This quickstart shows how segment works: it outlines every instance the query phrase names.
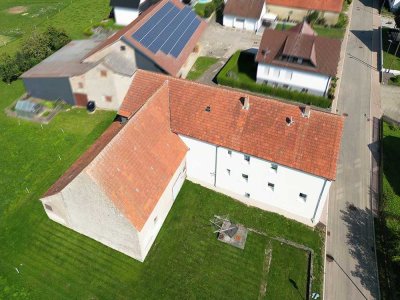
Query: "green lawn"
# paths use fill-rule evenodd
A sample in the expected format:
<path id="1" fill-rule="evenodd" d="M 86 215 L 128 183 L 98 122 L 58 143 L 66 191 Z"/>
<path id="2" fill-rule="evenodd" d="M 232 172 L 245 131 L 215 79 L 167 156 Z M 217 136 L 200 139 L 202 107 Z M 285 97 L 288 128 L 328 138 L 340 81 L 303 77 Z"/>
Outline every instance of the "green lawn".
<path id="1" fill-rule="evenodd" d="M 400 48 L 397 52 L 397 55 L 395 56 L 396 51 L 398 44 L 397 42 L 393 42 L 390 47 L 390 50 L 389 47 L 389 38 L 390 40 L 389 33 L 393 30 L 389 28 L 382 28 L 382 37 L 383 47 L 382 45 L 383 53 L 383 66 L 384 68 L 388 68 L 396 70 L 400 70 Z"/>
<path id="2" fill-rule="evenodd" d="M 105 299 L 157 299 L 218 298 L 241 299 L 258 297 L 263 275 L 264 250 L 271 238 L 250 232 L 244 252 L 216 240 L 209 222 L 214 214 L 228 215 L 231 219 L 266 233 L 271 237 L 279 236 L 305 245 L 315 250 L 314 271 L 315 275 L 313 291 L 321 292 L 322 280 L 322 240 L 319 233 L 305 226 L 274 214 L 247 207 L 229 198 L 188 182 L 184 186 L 156 241 L 144 263 L 139 263 L 128 257 L 51 221 L 46 216 L 38 199 L 59 176 L 75 161 L 112 121 L 115 113 L 98 111 L 94 114 L 87 114 L 84 109 L 74 109 L 58 114 L 50 124 L 44 126 L 4 116 L 3 109 L 23 92 L 22 83 L 18 81 L 10 85 L 0 84 L 0 154 L 0 200 L 0 299 Z M 267 279 L 275 284 L 267 287 L 267 296 L 274 298 L 296 299 L 298 293 L 289 279 L 295 280 L 301 294 L 305 296 L 307 264 L 304 252 L 272 241 L 272 260 Z"/>
<path id="3" fill-rule="evenodd" d="M 6 52 L 11 53 L 15 52 L 19 47 L 21 42 L 21 38 L 30 34 L 35 28 L 42 29 L 50 25 L 60 28 L 64 28 L 73 39 L 77 39 L 84 38 L 84 30 L 92 23 L 96 23 L 103 19 L 107 18 L 110 11 L 109 0 L 69 0 L 67 1 L 59 0 L 3 0 L 0 3 L 0 35 L 2 35 L 14 38 L 14 40 L 5 46 L 0 46 L 0 53 Z M 26 13 L 16 14 L 9 14 L 8 9 L 17 6 L 25 6 L 27 10 Z"/>
<path id="4" fill-rule="evenodd" d="M 382 299 L 400 299 L 400 291 L 398 288 L 400 284 L 400 275 L 398 271 L 400 270 L 400 176 L 400 128 L 384 122 L 383 126 L 383 196 L 380 205 L 380 218 L 377 223 L 377 247 L 378 253 L 381 289 Z"/>
<path id="5" fill-rule="evenodd" d="M 293 90 L 281 88 L 282 87 L 274 87 L 270 85 L 258 83 L 256 82 L 257 68 L 257 64 L 255 60 L 254 54 L 243 51 L 237 51 L 228 61 L 218 74 L 217 77 L 217 81 L 219 84 L 241 89 L 282 99 L 317 106 L 323 108 L 328 108 L 331 104 L 331 100 L 321 96 L 317 96 Z"/>
<path id="6" fill-rule="evenodd" d="M 203 56 L 198 58 L 190 71 L 187 76 L 186 79 L 191 80 L 195 80 L 201 77 L 205 71 L 209 69 L 212 65 L 216 63 L 218 60 L 217 58 Z"/>
<path id="7" fill-rule="evenodd" d="M 323 36 L 325 37 L 341 39 L 344 37 L 345 29 L 345 28 L 326 27 L 324 26 L 318 25 L 314 25 L 313 28 L 317 33 L 319 36 Z M 287 30 L 295 26 L 295 25 L 290 23 L 286 24 L 278 23 L 275 29 L 276 30 Z"/>

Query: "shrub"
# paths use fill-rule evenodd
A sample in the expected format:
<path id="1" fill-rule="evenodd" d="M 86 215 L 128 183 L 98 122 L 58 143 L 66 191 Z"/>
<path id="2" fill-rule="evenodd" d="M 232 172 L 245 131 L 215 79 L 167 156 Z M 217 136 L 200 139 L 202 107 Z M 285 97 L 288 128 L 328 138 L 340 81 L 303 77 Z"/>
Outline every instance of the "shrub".
<path id="1" fill-rule="evenodd" d="M 348 22 L 348 18 L 346 14 L 342 13 L 340 13 L 339 16 L 338 21 L 334 26 L 334 27 L 339 28 L 345 28 Z"/>
<path id="2" fill-rule="evenodd" d="M 198 4 L 195 6 L 195 10 L 198 15 L 203 18 L 207 18 L 211 16 L 215 9 L 214 3 L 212 2 L 204 4 Z"/>
<path id="3" fill-rule="evenodd" d="M 71 40 L 64 30 L 60 30 L 53 27 L 49 27 L 42 33 L 34 32 L 22 42 L 21 50 L 17 51 L 13 57 L 9 55 L 4 55 L 0 60 L 0 76 L 3 81 L 7 83 L 11 83 L 11 81 L 16 80 L 21 74 L 34 66 L 68 43 Z"/>
<path id="4" fill-rule="evenodd" d="M 318 20 L 319 16 L 319 12 L 317 11 L 312 11 L 311 13 L 306 16 L 306 20 L 309 24 L 313 24 Z"/>

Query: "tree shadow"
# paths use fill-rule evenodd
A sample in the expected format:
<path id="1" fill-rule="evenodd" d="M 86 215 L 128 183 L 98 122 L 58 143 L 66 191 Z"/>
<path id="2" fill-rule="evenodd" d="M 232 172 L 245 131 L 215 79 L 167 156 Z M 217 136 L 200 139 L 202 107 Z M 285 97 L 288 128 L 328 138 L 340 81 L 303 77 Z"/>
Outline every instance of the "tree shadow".
<path id="1" fill-rule="evenodd" d="M 347 243 L 350 247 L 349 251 L 353 258 L 355 258 L 356 262 L 355 270 L 351 271 L 351 275 L 360 279 L 361 284 L 374 298 L 378 298 L 378 281 L 376 269 L 377 267 L 375 255 L 375 248 L 372 234 L 367 234 L 364 232 L 373 229 L 371 222 L 373 221 L 372 212 L 368 208 L 364 209 L 361 209 L 347 202 L 346 210 L 341 210 L 342 219 L 346 222 L 348 230 L 347 237 Z"/>

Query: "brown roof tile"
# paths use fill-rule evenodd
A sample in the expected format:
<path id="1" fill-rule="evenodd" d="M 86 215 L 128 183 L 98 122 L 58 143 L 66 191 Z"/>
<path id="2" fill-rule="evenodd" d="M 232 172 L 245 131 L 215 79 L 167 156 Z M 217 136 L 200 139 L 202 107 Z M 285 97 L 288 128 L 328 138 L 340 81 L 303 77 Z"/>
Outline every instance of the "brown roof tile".
<path id="1" fill-rule="evenodd" d="M 131 117 L 145 103 L 151 93 L 168 80 L 171 117 L 171 127 L 174 132 L 258 157 L 273 162 L 325 178 L 334 180 L 336 175 L 336 166 L 343 126 L 343 118 L 333 114 L 312 110 L 310 118 L 302 118 L 299 106 L 285 103 L 252 95 L 243 92 L 214 87 L 139 70 L 135 77 L 119 112 L 122 116 Z M 247 112 L 241 108 L 240 98 L 246 96 L 250 98 L 250 108 Z M 294 125 L 287 126 L 286 117 L 293 117 Z M 204 111 L 207 106 L 211 107 L 211 112 Z"/>
<path id="2" fill-rule="evenodd" d="M 267 5 L 271 5 L 282 6 L 293 8 L 298 8 L 308 10 L 312 10 L 327 11 L 340 13 L 342 9 L 343 4 L 343 0 L 265 0 Z"/>
<path id="3" fill-rule="evenodd" d="M 308 30 L 300 30 L 307 33 L 299 34 L 297 29 L 305 28 L 300 24 L 292 30 L 283 31 L 266 29 L 263 35 L 256 58 L 257 62 L 285 67 L 334 76 L 336 76 L 338 63 L 340 56 L 341 41 L 337 39 L 315 36 Z M 295 63 L 278 59 L 282 55 L 297 57 L 310 60 L 314 65 L 303 65 Z"/>
<path id="4" fill-rule="evenodd" d="M 265 0 L 228 0 L 227 4 L 225 6 L 224 11 L 224 15 L 229 15 L 255 19 L 259 19 L 261 15 L 263 7 L 265 3 Z"/>

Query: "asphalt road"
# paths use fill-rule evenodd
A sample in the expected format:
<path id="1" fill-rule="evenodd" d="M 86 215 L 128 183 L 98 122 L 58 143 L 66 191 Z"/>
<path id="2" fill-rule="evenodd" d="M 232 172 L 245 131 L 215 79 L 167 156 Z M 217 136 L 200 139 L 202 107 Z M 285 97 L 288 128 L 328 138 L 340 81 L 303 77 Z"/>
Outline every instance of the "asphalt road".
<path id="1" fill-rule="evenodd" d="M 347 115 L 345 123 L 336 181 L 332 187 L 330 195 L 328 216 L 326 253 L 334 257 L 326 261 L 325 288 L 324 295 L 326 299 L 377 299 L 379 295 L 377 268 L 374 245 L 373 217 L 371 211 L 370 186 L 371 154 L 370 150 L 371 132 L 373 118 L 371 114 L 371 96 L 373 92 L 371 87 L 376 88 L 376 83 L 372 82 L 372 72 L 376 72 L 376 62 L 372 50 L 372 40 L 378 38 L 377 32 L 373 33 L 373 22 L 374 14 L 378 12 L 372 8 L 373 0 L 354 0 L 352 14 L 351 23 L 337 107 L 338 113 Z"/>

